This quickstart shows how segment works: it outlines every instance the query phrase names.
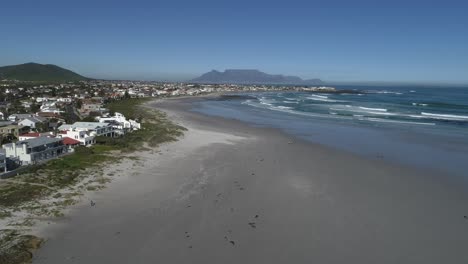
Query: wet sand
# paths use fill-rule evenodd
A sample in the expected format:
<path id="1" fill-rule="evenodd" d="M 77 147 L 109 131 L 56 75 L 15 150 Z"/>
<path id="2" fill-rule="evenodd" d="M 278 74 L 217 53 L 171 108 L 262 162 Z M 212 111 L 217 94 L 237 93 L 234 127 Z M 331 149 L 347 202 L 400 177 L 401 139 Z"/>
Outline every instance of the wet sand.
<path id="1" fill-rule="evenodd" d="M 95 207 L 85 203 L 75 208 L 63 219 L 42 231 L 48 242 L 37 252 L 33 263 L 100 263 L 354 263 L 468 263 L 468 212 L 468 193 L 466 187 L 454 179 L 411 168 L 388 163 L 381 159 L 370 159 L 295 139 L 273 129 L 252 127 L 236 121 L 186 112 L 191 100 L 165 100 L 153 105 L 168 112 L 172 119 L 189 129 L 180 141 L 160 146 L 161 153 L 142 153 L 139 165 L 122 171 L 123 175 L 106 189 L 94 194 Z M 132 167 L 131 161 L 121 167 Z"/>

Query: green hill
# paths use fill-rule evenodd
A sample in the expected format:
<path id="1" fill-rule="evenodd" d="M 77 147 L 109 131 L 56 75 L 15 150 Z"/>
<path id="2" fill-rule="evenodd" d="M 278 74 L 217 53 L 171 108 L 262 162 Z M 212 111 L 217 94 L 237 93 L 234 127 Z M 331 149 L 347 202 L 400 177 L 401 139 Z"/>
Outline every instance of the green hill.
<path id="1" fill-rule="evenodd" d="M 69 70 L 59 67 L 55 65 L 47 64 L 29 63 L 24 64 L 7 66 L 0 67 L 0 79 L 18 80 L 23 81 L 74 81 L 84 80 L 89 79 Z"/>

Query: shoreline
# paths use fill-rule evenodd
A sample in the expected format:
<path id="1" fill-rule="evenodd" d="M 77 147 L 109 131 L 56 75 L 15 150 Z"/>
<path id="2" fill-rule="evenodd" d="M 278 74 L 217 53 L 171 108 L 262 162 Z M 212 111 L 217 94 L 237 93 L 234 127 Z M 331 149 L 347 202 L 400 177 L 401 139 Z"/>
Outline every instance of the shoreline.
<path id="1" fill-rule="evenodd" d="M 464 247 L 468 241 L 463 231 L 468 231 L 468 220 L 464 219 L 468 198 L 465 189 L 447 179 L 402 166 L 396 166 L 380 160 L 369 160 L 352 154 L 292 138 L 275 129 L 254 127 L 239 121 L 213 117 L 185 111 L 187 104 L 178 98 L 146 104 L 167 112 L 170 120 L 189 129 L 179 141 L 160 145 L 159 152 L 142 154 L 138 164 L 131 160 L 121 166 L 131 167 L 126 171 L 115 171 L 122 180 L 114 181 L 104 190 L 94 193 L 95 207 L 83 205 L 75 207 L 62 223 L 47 230 L 48 240 L 34 259 L 34 263 L 145 263 L 156 261 L 167 263 L 203 263 L 212 262 L 235 263 L 311 263 L 370 263 L 422 263 L 461 262 L 468 260 Z"/>

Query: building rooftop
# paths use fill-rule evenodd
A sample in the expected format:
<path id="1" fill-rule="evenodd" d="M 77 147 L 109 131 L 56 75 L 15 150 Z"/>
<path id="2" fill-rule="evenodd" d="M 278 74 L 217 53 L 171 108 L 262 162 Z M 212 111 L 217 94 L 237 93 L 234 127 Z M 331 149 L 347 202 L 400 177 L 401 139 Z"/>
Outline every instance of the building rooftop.
<path id="1" fill-rule="evenodd" d="M 19 135 L 22 137 L 40 137 L 41 135 L 40 133 L 36 132 L 31 132 L 33 133 L 27 133 Z"/>
<path id="2" fill-rule="evenodd" d="M 29 147 L 32 148 L 45 145 L 48 144 L 62 141 L 62 139 L 60 138 L 43 137 L 40 137 L 36 138 L 28 139 L 21 141 L 17 141 L 19 142 L 6 144 L 3 146 L 12 146 L 12 144 L 16 144 L 18 146 L 25 144 Z"/>
<path id="3" fill-rule="evenodd" d="M 59 127 L 59 130 L 80 129 L 95 130 L 95 129 L 109 126 L 109 124 L 97 122 L 76 122 L 73 124 L 65 124 Z"/>
<path id="4" fill-rule="evenodd" d="M 0 127 L 7 126 L 13 124 L 13 122 L 11 121 L 0 121 Z"/>
<path id="5" fill-rule="evenodd" d="M 73 139 L 69 137 L 64 137 L 63 139 L 63 143 L 66 145 L 77 145 L 81 143 L 80 141 Z"/>

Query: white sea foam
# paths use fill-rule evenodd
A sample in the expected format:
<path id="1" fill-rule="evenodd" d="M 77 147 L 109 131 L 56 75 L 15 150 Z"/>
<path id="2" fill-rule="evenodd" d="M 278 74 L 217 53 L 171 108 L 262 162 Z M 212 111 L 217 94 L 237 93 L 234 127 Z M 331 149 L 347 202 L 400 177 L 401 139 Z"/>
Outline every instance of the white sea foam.
<path id="1" fill-rule="evenodd" d="M 264 97 L 263 97 L 259 98 L 260 105 L 261 104 L 271 106 L 272 106 L 272 102 L 273 103 L 276 101 L 268 99 Z"/>
<path id="2" fill-rule="evenodd" d="M 274 106 L 274 108 L 281 109 L 292 109 L 292 107 L 282 106 Z"/>
<path id="3" fill-rule="evenodd" d="M 444 120 L 455 121 L 468 121 L 468 116 L 459 115 L 441 114 L 429 113 L 425 112 L 421 112 L 421 115 L 424 117 L 428 117 L 428 118 Z"/>
<path id="4" fill-rule="evenodd" d="M 418 122 L 404 121 L 400 121 L 387 119 L 375 118 L 366 118 L 365 120 L 377 122 L 390 123 L 406 124 L 417 125 L 428 125 L 433 126 L 437 124 L 433 123 Z"/>
<path id="5" fill-rule="evenodd" d="M 283 101 L 283 103 L 292 104 L 297 104 L 300 102 L 294 101 Z"/>
<path id="6" fill-rule="evenodd" d="M 381 108 L 374 108 L 362 107 L 360 106 L 359 108 L 364 110 L 377 111 L 387 112 L 387 109 Z"/>
<path id="7" fill-rule="evenodd" d="M 392 91 L 380 90 L 372 90 L 370 91 L 366 91 L 370 93 L 383 94 L 390 94 L 401 95 L 404 93 Z"/>
<path id="8" fill-rule="evenodd" d="M 331 107 L 329 108 L 330 110 L 339 111 L 353 112 L 358 113 L 362 113 L 370 115 L 376 115 L 395 116 L 399 114 L 387 112 L 387 109 L 379 108 L 374 108 L 362 107 L 358 106 L 344 105 L 344 107 L 334 106 L 336 107 Z"/>
<path id="9" fill-rule="evenodd" d="M 428 104 L 420 103 L 412 103 L 413 106 L 428 106 Z"/>
<path id="10" fill-rule="evenodd" d="M 313 95 L 305 97 L 307 99 L 316 101 L 327 102 L 333 102 L 331 103 L 340 102 L 345 102 L 347 101 L 337 100 L 330 99 L 326 96 L 316 95 Z"/>

